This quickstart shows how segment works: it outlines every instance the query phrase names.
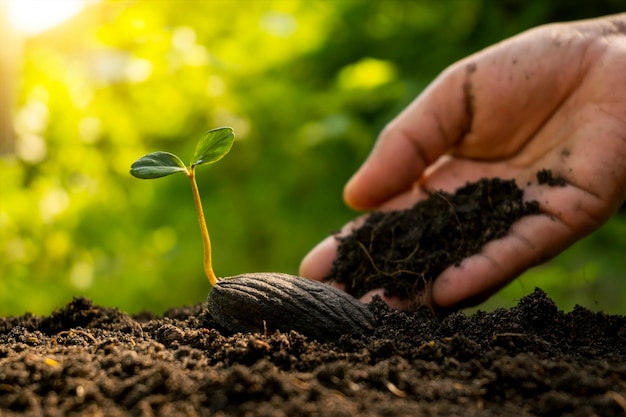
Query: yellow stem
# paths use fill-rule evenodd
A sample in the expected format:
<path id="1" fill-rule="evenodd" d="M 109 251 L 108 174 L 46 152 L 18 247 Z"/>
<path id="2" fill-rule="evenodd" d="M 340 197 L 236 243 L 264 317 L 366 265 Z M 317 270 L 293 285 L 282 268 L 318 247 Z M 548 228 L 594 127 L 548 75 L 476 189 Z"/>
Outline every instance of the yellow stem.
<path id="1" fill-rule="evenodd" d="M 187 175 L 191 183 L 198 219 L 203 242 L 204 252 L 204 268 L 207 278 L 213 287 L 217 282 L 217 278 L 212 268 L 211 245 L 208 231 L 205 219 L 198 187 L 195 178 L 195 166 L 193 166 L 187 171 Z"/>

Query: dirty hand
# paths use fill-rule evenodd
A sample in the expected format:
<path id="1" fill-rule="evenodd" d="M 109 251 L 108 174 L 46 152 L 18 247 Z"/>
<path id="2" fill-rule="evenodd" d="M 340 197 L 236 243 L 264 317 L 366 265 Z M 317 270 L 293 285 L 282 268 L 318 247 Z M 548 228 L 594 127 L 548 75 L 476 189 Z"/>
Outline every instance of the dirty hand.
<path id="1" fill-rule="evenodd" d="M 427 296 L 435 307 L 451 308 L 475 304 L 484 300 L 526 269 L 552 257 L 605 222 L 626 198 L 626 13 L 597 19 L 541 26 L 495 45 L 450 66 L 419 96 L 383 130 L 369 158 L 345 186 L 344 197 L 348 205 L 357 209 L 388 210 L 406 208 L 427 197 L 425 190 L 453 191 L 467 182 L 486 177 L 514 178 L 520 187 L 525 187 L 524 200 L 538 200 L 543 215 L 525 217 L 513 225 L 508 235 L 485 245 L 481 253 L 465 259 L 459 267 L 449 267 L 435 281 Z M 303 259 L 300 270 L 302 276 L 320 280 L 329 272 L 338 244 L 334 237 L 328 237 Z M 566 181 L 566 187 L 537 185 L 535 174 L 544 168 Z M 401 308 L 408 306 L 408 301 L 385 299 L 392 307 Z M 358 220 L 345 226 L 342 233 L 348 233 L 359 224 Z M 363 300 L 371 299 L 371 292 Z"/>

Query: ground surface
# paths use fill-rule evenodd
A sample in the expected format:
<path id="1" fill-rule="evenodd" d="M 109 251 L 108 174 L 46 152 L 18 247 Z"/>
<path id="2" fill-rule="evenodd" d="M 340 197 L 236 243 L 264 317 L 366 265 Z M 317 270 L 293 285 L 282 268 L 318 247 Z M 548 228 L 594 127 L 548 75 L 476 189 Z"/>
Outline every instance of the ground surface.
<path id="1" fill-rule="evenodd" d="M 214 321 L 205 302 L 188 308 L 172 309 L 161 318 L 146 314 L 132 317 L 114 309 L 100 307 L 85 299 L 77 299 L 46 317 L 25 316 L 0 318 L 0 416 L 69 416 L 76 415 L 115 416 L 135 415 L 200 416 L 210 415 L 311 416 L 626 416 L 626 316 L 609 316 L 579 308 L 565 314 L 539 289 L 521 299 L 516 307 L 467 316 L 460 312 L 438 317 L 426 308 L 410 314 L 389 310 L 378 298 L 369 307 L 376 318 L 373 333 L 360 336 L 345 336 L 326 344 L 303 336 L 300 332 L 231 333 Z M 420 290 L 439 269 L 456 262 L 462 254 L 480 250 L 481 238 L 496 239 L 518 216 L 536 213 L 537 206 L 521 204 L 521 192 L 512 183 L 495 181 L 471 185 L 455 195 L 434 193 L 420 222 L 408 228 L 397 218 L 392 222 L 379 218 L 378 226 L 371 229 L 384 239 L 382 223 L 392 224 L 392 240 L 378 249 L 370 236 L 352 246 L 355 252 L 368 255 L 346 270 L 353 271 L 354 291 L 361 291 L 368 285 L 389 284 L 380 277 L 397 278 L 400 284 L 387 285 L 388 291 Z M 390 265 L 400 258 L 418 263 L 401 266 L 421 273 L 399 274 L 392 268 L 377 276 L 366 265 Z M 428 239 L 402 237 L 419 226 Z M 404 253 L 397 251 L 402 241 L 412 243 L 404 245 Z M 382 252 L 392 247 L 392 258 Z M 481 228 L 468 228 L 479 221 Z M 450 242 L 454 251 L 444 249 Z"/>
<path id="2" fill-rule="evenodd" d="M 378 302 L 372 305 L 378 324 L 375 334 L 365 340 L 345 337 L 334 343 L 321 344 L 295 333 L 253 334 L 228 334 L 219 330 L 209 315 L 205 304 L 170 311 L 163 318 L 135 317 L 93 305 L 89 300 L 77 299 L 49 317 L 26 316 L 0 319 L 0 416 L 139 415 L 178 415 L 345 416 L 368 415 L 411 416 L 426 415 L 449 416 L 626 416 L 626 317 L 597 314 L 581 308 L 563 315 L 539 289 L 519 302 L 515 308 L 470 316 L 455 312 L 441 321 L 424 312 L 407 315 L 389 310 Z"/>

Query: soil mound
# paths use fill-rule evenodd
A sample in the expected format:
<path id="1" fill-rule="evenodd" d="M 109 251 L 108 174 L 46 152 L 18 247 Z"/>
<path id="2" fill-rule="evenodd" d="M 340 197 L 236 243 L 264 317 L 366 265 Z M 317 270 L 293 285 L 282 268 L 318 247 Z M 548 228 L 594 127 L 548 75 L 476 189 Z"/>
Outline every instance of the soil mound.
<path id="1" fill-rule="evenodd" d="M 162 318 L 145 314 L 133 317 L 113 309 L 100 307 L 85 299 L 76 299 L 48 317 L 25 316 L 0 318 L 0 412 L 2 416 L 142 415 L 324 416 L 427 415 L 450 416 L 626 416 L 626 317 L 598 314 L 580 307 L 568 313 L 558 311 L 554 303 L 538 288 L 512 308 L 467 316 L 459 311 L 442 320 L 423 310 L 408 314 L 388 309 L 379 299 L 369 305 L 378 322 L 374 334 L 366 338 L 344 337 L 330 344 L 307 339 L 297 332 L 264 334 L 228 333 L 212 321 L 205 302 L 192 307 L 169 310 Z"/>

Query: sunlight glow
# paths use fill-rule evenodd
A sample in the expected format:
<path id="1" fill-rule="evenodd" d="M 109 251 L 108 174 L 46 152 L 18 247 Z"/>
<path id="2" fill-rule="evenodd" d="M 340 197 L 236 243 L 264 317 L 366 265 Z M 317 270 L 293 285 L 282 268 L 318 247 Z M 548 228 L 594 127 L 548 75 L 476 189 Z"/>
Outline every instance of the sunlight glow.
<path id="1" fill-rule="evenodd" d="M 87 0 L 9 0 L 7 11 L 8 20 L 13 28 L 17 31 L 26 35 L 35 35 L 45 31 L 69 19 L 81 11 L 89 1 Z"/>

